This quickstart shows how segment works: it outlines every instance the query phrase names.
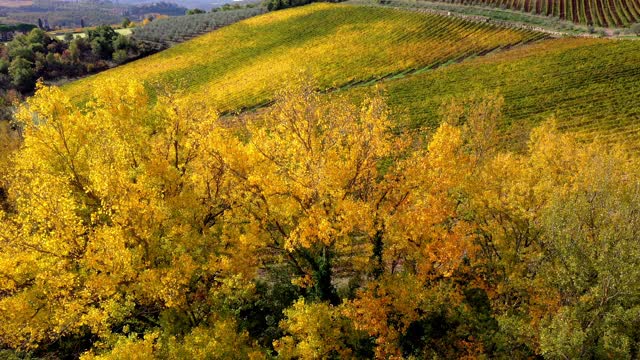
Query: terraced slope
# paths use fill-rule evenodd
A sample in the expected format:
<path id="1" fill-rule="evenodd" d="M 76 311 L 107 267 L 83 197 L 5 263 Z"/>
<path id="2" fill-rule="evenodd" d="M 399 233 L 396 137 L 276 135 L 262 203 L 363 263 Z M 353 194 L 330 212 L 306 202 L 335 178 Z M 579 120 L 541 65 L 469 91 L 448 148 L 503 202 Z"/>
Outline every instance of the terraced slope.
<path id="1" fill-rule="evenodd" d="M 155 55 L 68 85 L 66 89 L 71 95 L 82 97 L 92 86 L 100 86 L 101 79 L 141 79 L 150 85 L 182 86 L 190 97 L 211 101 L 220 111 L 237 110 L 268 102 L 282 82 L 297 72 L 304 71 L 314 76 L 322 88 L 338 87 L 346 84 L 374 79 L 425 67 L 432 67 L 519 44 L 541 39 L 546 35 L 526 30 L 502 28 L 487 24 L 470 22 L 451 17 L 381 8 L 373 8 L 328 4 L 314 4 L 307 6 L 265 14 L 229 26 L 178 45 Z"/>
<path id="2" fill-rule="evenodd" d="M 568 20 L 577 23 L 606 27 L 624 27 L 636 22 L 640 21 L 640 0 L 469 0 L 439 0 L 448 3 L 471 4 L 482 4 L 487 5 L 543 15 L 557 17 L 563 20 Z"/>
<path id="3" fill-rule="evenodd" d="M 390 106 L 397 112 L 405 115 L 409 128 L 433 128 L 439 123 L 438 108 L 447 99 L 464 97 L 473 92 L 478 93 L 499 91 L 505 98 L 505 129 L 510 124 L 533 124 L 554 116 L 561 128 L 579 133 L 585 139 L 601 137 L 609 141 L 629 142 L 640 146 L 640 41 L 621 41 L 597 39 L 560 39 L 544 41 L 540 43 L 475 59 L 429 72 L 383 83 L 382 87 L 387 94 Z M 372 89 L 364 87 L 351 90 L 353 96 Z"/>

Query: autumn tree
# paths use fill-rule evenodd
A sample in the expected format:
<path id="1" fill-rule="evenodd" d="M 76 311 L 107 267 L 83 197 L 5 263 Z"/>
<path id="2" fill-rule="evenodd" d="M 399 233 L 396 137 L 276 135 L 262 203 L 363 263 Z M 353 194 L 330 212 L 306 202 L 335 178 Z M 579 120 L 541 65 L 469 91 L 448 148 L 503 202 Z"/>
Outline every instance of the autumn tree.
<path id="1" fill-rule="evenodd" d="M 560 184 L 549 189 L 549 201 L 541 216 L 542 240 L 546 257 L 539 274 L 547 286 L 555 290 L 558 298 L 558 309 L 544 318 L 541 328 L 541 353 L 549 358 L 632 358 L 637 355 L 640 336 L 637 332 L 640 286 L 637 280 L 640 273 L 640 246 L 638 242 L 640 194 L 638 164 L 625 147 L 612 148 L 598 142 L 579 146 L 575 138 L 543 128 L 536 131 L 532 138 L 537 141 L 532 150 L 532 157 L 539 159 L 549 169 L 562 166 L 566 171 Z M 560 151 L 552 158 L 549 148 Z"/>
<path id="2" fill-rule="evenodd" d="M 3 213 L 0 236 L 0 339 L 5 346 L 26 350 L 44 348 L 49 344 L 77 341 L 76 351 L 86 350 L 91 343 L 97 343 L 96 352 L 122 343 L 121 336 L 137 338 L 164 328 L 162 341 L 169 341 L 171 336 L 182 336 L 198 326 L 212 325 L 224 320 L 233 298 L 240 302 L 251 292 L 255 264 L 229 241 L 219 236 L 219 218 L 228 206 L 226 197 L 229 192 L 225 169 L 208 144 L 219 141 L 215 114 L 196 104 L 185 104 L 163 97 L 152 107 L 141 85 L 106 83 L 82 110 L 73 104 L 58 89 L 40 87 L 35 97 L 28 100 L 18 114 L 23 128 L 24 142 L 13 159 L 12 170 L 6 180 L 11 209 Z M 240 261 L 229 261 L 234 254 L 240 255 Z"/>
<path id="3" fill-rule="evenodd" d="M 211 108 L 158 89 L 152 102 L 141 83 L 103 83 L 83 106 L 75 104 L 58 89 L 41 86 L 16 114 L 22 138 L 10 137 L 1 150 L 0 263 L 0 346 L 20 351 L 40 351 L 42 355 L 81 357 L 87 359 L 155 358 L 330 358 L 473 358 L 478 357 L 635 358 L 640 340 L 638 329 L 640 249 L 637 240 L 640 209 L 638 161 L 624 149 L 596 142 L 584 144 L 571 134 L 561 134 L 551 120 L 533 130 L 525 147 L 512 152 L 503 141 L 502 98 L 494 93 L 449 100 L 442 107 L 442 124 L 425 135 L 400 134 L 380 96 L 367 97 L 358 107 L 343 97 L 318 94 L 307 78 L 280 92 L 273 106 L 259 113 L 219 119 Z"/>
<path id="4" fill-rule="evenodd" d="M 340 99 L 328 100 L 322 98 L 307 86 L 281 93 L 275 106 L 264 115 L 248 122 L 245 129 L 246 143 L 239 142 L 228 148 L 227 165 L 239 183 L 240 189 L 236 195 L 238 205 L 229 215 L 241 222 L 230 222 L 230 230 L 261 247 L 266 265 L 281 258 L 288 262 L 297 272 L 295 283 L 308 288 L 309 297 L 336 304 L 340 301 L 333 283 L 336 271 L 365 271 L 371 252 L 371 239 L 375 232 L 371 214 L 381 200 L 379 180 L 383 174 L 380 168 L 381 159 L 393 160 L 402 154 L 405 147 L 401 139 L 394 138 L 389 131 L 390 123 L 387 111 L 380 99 L 374 99 L 357 108 Z"/>

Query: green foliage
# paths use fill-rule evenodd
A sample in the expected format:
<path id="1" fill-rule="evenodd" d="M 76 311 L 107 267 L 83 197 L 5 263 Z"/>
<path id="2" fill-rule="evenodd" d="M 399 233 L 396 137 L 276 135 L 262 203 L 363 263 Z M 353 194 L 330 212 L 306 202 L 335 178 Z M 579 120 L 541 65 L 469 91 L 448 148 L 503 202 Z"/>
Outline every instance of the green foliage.
<path id="1" fill-rule="evenodd" d="M 186 11 L 185 15 L 191 15 L 202 14 L 206 13 L 206 11 L 196 8 L 194 9 L 190 9 Z"/>
<path id="2" fill-rule="evenodd" d="M 640 22 L 633 24 L 630 28 L 630 30 L 638 36 L 640 36 Z"/>
<path id="3" fill-rule="evenodd" d="M 118 50 L 116 50 L 113 54 L 113 61 L 119 64 L 121 64 L 127 61 L 129 57 L 128 53 L 126 50 L 122 49 Z"/>
<path id="4" fill-rule="evenodd" d="M 2 50 L 3 55 L 0 65 L 0 73 L 4 72 L 9 74 L 10 81 L 0 80 L 5 89 L 12 87 L 24 92 L 32 90 L 36 78 L 42 78 L 46 80 L 77 76 L 107 68 L 109 64 L 103 60 L 113 60 L 117 65 L 125 62 L 132 56 L 138 56 L 138 49 L 133 41 L 127 37 L 119 34 L 109 27 L 100 27 L 94 30 L 90 30 L 87 38 L 74 38 L 73 33 L 67 33 L 63 41 L 55 39 L 41 29 L 35 28 L 25 35 L 19 35 L 6 44 L 6 48 Z M 18 59 L 22 59 L 27 61 L 16 62 L 12 72 L 9 72 L 9 64 L 14 62 Z M 29 63 L 31 68 L 27 69 Z"/>
<path id="5" fill-rule="evenodd" d="M 131 40 L 126 36 L 118 34 L 114 40 L 113 41 L 112 45 L 114 50 L 128 50 L 132 48 L 133 46 Z"/>
<path id="6" fill-rule="evenodd" d="M 33 51 L 30 47 L 17 45 L 18 44 L 11 44 L 9 47 L 9 57 L 13 59 L 20 58 L 30 61 L 34 61 L 35 59 L 35 55 Z"/>
<path id="7" fill-rule="evenodd" d="M 284 318 L 284 311 L 292 305 L 295 301 L 304 296 L 305 290 L 291 283 L 290 279 L 295 277 L 295 270 L 290 266 L 275 266 L 267 270 L 263 277 L 256 281 L 255 293 L 249 300 L 247 305 L 240 309 L 239 313 L 240 323 L 240 327 L 247 330 L 252 337 L 264 348 L 272 348 L 273 342 L 284 335 L 279 325 Z"/>
<path id="8" fill-rule="evenodd" d="M 274 11 L 293 7 L 302 6 L 314 2 L 314 0 L 267 0 L 262 4 L 270 11 Z"/>
<path id="9" fill-rule="evenodd" d="M 114 51 L 114 42 L 120 35 L 110 26 L 104 25 L 87 31 L 87 40 L 91 45 L 92 52 L 97 57 L 101 59 L 111 59 Z"/>
<path id="10" fill-rule="evenodd" d="M 129 18 L 124 18 L 121 23 L 121 27 L 123 28 L 127 28 L 131 26 L 132 22 Z"/>
<path id="11" fill-rule="evenodd" d="M 86 42 L 86 40 L 82 38 L 76 38 L 70 43 L 69 48 L 69 52 L 71 59 L 75 62 L 79 61 L 82 54 L 89 46 Z"/>
<path id="12" fill-rule="evenodd" d="M 16 57 L 11 63 L 8 69 L 8 72 L 12 79 L 12 83 L 21 91 L 29 91 L 33 89 L 35 85 L 36 75 L 35 71 L 33 69 L 33 63 L 21 57 Z"/>
<path id="13" fill-rule="evenodd" d="M 25 39 L 27 43 L 32 44 L 39 44 L 45 47 L 53 40 L 42 30 L 40 29 L 33 29 L 26 37 Z"/>
<path id="14" fill-rule="evenodd" d="M 544 220 L 544 224 L 549 263 L 544 269 L 542 277 L 559 291 L 563 305 L 544 327 L 541 336 L 541 346 L 544 354 L 551 358 L 603 358 L 632 359 L 637 353 L 640 336 L 638 332 L 640 308 L 637 296 L 640 292 L 640 244 L 637 240 L 637 225 L 640 221 L 640 191 L 636 188 L 627 186 L 623 173 L 625 164 L 594 158 L 589 169 L 577 179 L 582 190 L 568 196 L 555 195 Z"/>
<path id="15" fill-rule="evenodd" d="M 9 68 L 10 62 L 5 59 L 1 58 L 0 59 L 0 73 L 7 74 Z"/>
<path id="16" fill-rule="evenodd" d="M 113 47 L 111 42 L 106 41 L 103 39 L 95 39 L 90 42 L 91 50 L 96 57 L 100 59 L 111 59 L 113 51 Z"/>

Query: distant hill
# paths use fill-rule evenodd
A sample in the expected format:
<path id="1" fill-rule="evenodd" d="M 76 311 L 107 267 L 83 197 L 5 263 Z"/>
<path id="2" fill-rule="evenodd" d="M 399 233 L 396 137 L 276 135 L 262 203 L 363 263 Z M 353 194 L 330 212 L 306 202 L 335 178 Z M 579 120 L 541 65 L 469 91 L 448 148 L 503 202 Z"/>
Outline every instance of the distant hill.
<path id="1" fill-rule="evenodd" d="M 206 0 L 180 0 L 176 1 L 171 1 L 183 7 L 192 8 L 197 8 L 205 10 L 209 10 L 214 7 L 227 3 L 232 3 L 234 0 L 216 0 L 212 1 Z M 139 5 L 147 4 L 157 2 L 153 0 L 119 0 L 118 2 L 122 4 Z"/>
<path id="2" fill-rule="evenodd" d="M 256 7 L 232 10 L 177 16 L 154 20 L 146 25 L 133 28 L 133 36 L 137 41 L 146 43 L 153 47 L 160 48 L 164 48 L 176 43 L 179 43 L 194 37 L 234 23 L 266 12 L 266 8 Z"/>
<path id="3" fill-rule="evenodd" d="M 8 7 L 12 8 L 14 7 L 31 6 L 33 2 L 32 0 L 0 0 L 0 7 Z"/>
<path id="4" fill-rule="evenodd" d="M 0 0 L 0 22 L 11 23 L 21 22 L 28 23 L 37 23 L 39 18 L 47 21 L 52 28 L 60 27 L 67 28 L 78 27 L 82 25 L 91 26 L 120 23 L 126 17 L 139 22 L 151 14 L 174 16 L 184 15 L 188 8 L 171 2 L 161 1 L 136 5 L 116 1 L 86 0 L 81 1 L 69 0 L 45 0 L 23 1 Z"/>

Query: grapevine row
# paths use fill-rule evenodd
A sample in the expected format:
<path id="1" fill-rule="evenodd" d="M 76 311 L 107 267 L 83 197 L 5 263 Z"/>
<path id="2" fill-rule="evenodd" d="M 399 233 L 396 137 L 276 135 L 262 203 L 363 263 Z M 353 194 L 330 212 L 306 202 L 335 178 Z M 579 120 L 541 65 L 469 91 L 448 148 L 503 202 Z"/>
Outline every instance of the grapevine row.
<path id="1" fill-rule="evenodd" d="M 501 8 L 548 16 L 552 16 L 560 19 L 582 24 L 605 27 L 626 27 L 636 22 L 640 22 L 640 0 L 439 0 L 448 3 L 476 5 L 488 5 Z"/>

